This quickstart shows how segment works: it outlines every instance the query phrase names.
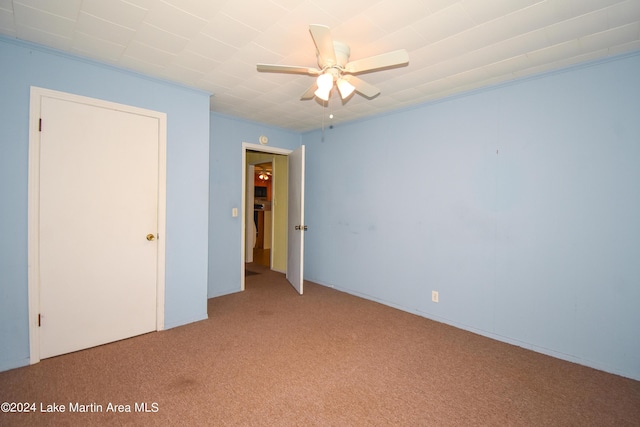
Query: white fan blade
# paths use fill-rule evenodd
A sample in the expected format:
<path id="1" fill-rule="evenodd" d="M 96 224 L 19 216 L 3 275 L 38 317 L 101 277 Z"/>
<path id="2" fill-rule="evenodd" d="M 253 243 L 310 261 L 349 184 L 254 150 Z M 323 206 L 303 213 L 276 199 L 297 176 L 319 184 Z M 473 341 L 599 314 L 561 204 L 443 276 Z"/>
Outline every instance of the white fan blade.
<path id="1" fill-rule="evenodd" d="M 301 100 L 306 100 L 311 99 L 315 96 L 315 92 L 317 88 L 316 82 L 309 87 L 301 97 Z"/>
<path id="2" fill-rule="evenodd" d="M 320 70 L 315 68 L 298 66 L 279 65 L 271 64 L 257 64 L 257 70 L 261 72 L 271 72 L 286 73 L 303 74 L 316 75 L 320 74 Z"/>
<path id="3" fill-rule="evenodd" d="M 336 58 L 333 41 L 329 27 L 321 25 L 313 24 L 310 27 L 310 31 L 318 52 L 320 65 L 323 67 L 332 66 L 336 64 Z"/>
<path id="4" fill-rule="evenodd" d="M 359 78 L 352 75 L 342 77 L 355 87 L 355 91 L 370 99 L 375 97 L 381 92 L 378 88 L 370 84 L 365 82 Z"/>
<path id="5" fill-rule="evenodd" d="M 400 66 L 408 64 L 409 60 L 408 52 L 404 49 L 399 50 L 383 54 L 362 59 L 350 62 L 345 66 L 345 71 L 352 74 L 355 74 L 382 68 L 388 68 Z"/>

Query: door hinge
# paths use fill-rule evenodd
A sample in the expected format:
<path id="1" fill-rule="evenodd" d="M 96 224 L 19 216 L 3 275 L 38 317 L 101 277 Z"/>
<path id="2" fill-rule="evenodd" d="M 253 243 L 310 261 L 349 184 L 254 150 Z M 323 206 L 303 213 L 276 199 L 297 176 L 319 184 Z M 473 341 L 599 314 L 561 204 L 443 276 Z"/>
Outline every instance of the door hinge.
<path id="1" fill-rule="evenodd" d="M 40 117 L 38 127 L 38 131 L 41 132 L 42 130 L 42 120 Z"/>
<path id="2" fill-rule="evenodd" d="M 38 314 L 38 327 L 42 326 L 41 325 L 41 314 Z"/>
<path id="3" fill-rule="evenodd" d="M 296 225 L 295 227 L 295 231 L 296 230 L 306 231 L 308 228 L 308 226 L 304 225 Z"/>

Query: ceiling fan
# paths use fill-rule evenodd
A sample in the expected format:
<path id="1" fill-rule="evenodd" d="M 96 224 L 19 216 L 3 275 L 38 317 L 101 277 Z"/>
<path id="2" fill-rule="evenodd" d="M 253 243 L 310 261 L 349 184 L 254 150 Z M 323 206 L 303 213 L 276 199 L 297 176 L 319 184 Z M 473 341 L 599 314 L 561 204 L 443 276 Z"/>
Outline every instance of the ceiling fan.
<path id="1" fill-rule="evenodd" d="M 316 55 L 319 68 L 269 64 L 257 64 L 257 70 L 261 72 L 272 72 L 302 74 L 318 76 L 315 83 L 302 95 L 301 100 L 311 99 L 315 96 L 327 102 L 335 83 L 343 101 L 355 91 L 368 98 L 372 99 L 380 93 L 379 89 L 355 76 L 357 74 L 402 66 L 408 64 L 409 60 L 407 51 L 403 49 L 349 62 L 350 50 L 349 46 L 341 42 L 333 41 L 329 27 L 322 25 L 311 24 L 310 32 L 316 46 Z"/>
<path id="2" fill-rule="evenodd" d="M 260 180 L 265 181 L 271 179 L 272 175 L 271 167 L 270 164 L 267 164 L 266 167 L 262 165 L 256 165 L 255 168 L 255 174 Z"/>

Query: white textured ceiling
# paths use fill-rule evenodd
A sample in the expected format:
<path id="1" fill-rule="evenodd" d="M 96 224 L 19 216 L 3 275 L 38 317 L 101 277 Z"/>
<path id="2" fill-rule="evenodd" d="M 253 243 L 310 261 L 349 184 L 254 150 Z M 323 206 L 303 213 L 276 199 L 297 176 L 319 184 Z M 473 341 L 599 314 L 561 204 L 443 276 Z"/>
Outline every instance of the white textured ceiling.
<path id="1" fill-rule="evenodd" d="M 640 49 L 640 0 L 221 0 L 0 0 L 0 33 L 135 71 L 199 88 L 212 93 L 210 110 L 298 131 L 320 128 L 324 115 L 332 112 L 334 124 L 445 97 L 457 93 L 583 62 Z M 335 91 L 326 110 L 317 100 L 300 101 L 300 96 L 314 81 L 312 76 L 256 72 L 256 62 L 316 67 L 315 47 L 308 30 L 309 23 L 331 26 L 333 38 L 350 45 L 352 60 L 404 48 L 409 52 L 409 66 L 359 75 L 362 79 L 378 87 L 382 93 L 371 101 L 357 94 L 343 104 Z"/>

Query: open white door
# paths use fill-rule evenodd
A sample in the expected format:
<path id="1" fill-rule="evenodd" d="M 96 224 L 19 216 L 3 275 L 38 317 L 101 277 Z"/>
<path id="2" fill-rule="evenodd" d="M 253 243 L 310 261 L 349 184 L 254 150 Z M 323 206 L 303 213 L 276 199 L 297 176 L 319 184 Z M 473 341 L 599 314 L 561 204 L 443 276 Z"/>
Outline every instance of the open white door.
<path id="1" fill-rule="evenodd" d="M 304 145 L 289 154 L 289 185 L 288 222 L 287 235 L 288 243 L 287 270 L 286 277 L 299 294 L 303 295 L 303 274 L 304 252 L 304 230 L 307 228 L 304 224 L 304 180 L 305 148 Z"/>

